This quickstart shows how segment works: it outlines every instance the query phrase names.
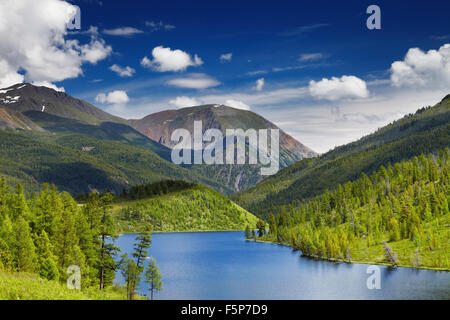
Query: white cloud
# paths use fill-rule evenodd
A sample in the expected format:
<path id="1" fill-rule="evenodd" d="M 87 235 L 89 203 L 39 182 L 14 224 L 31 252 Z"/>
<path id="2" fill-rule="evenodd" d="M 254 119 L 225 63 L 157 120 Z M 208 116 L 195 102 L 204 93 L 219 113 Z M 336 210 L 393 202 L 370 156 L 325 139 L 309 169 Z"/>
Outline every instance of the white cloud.
<path id="1" fill-rule="evenodd" d="M 257 70 L 255 71 L 247 72 L 246 75 L 250 76 L 259 75 L 266 74 L 269 72 L 266 70 Z"/>
<path id="2" fill-rule="evenodd" d="M 195 54 L 193 59 L 190 54 L 180 50 L 172 50 L 169 47 L 165 48 L 162 46 L 157 46 L 152 51 L 153 60 L 151 60 L 145 56 L 141 61 L 141 65 L 152 69 L 159 72 L 175 71 L 182 71 L 186 70 L 189 66 L 199 66 L 203 64 L 203 61 Z"/>
<path id="3" fill-rule="evenodd" d="M 221 83 L 215 79 L 208 76 L 204 74 L 192 74 L 188 76 L 181 78 L 176 78 L 168 81 L 167 84 L 174 86 L 185 88 L 198 89 L 204 89 L 217 86 Z"/>
<path id="4" fill-rule="evenodd" d="M 256 80 L 256 84 L 254 88 L 257 91 L 262 91 L 263 88 L 265 84 L 265 82 L 264 78 L 261 78 Z"/>
<path id="5" fill-rule="evenodd" d="M 130 100 L 125 90 L 115 90 L 108 93 L 100 93 L 95 97 L 95 101 L 104 104 L 124 105 L 125 104 Z"/>
<path id="6" fill-rule="evenodd" d="M 89 45 L 86 44 L 78 47 L 81 52 L 82 59 L 91 63 L 91 64 L 95 64 L 99 61 L 104 59 L 111 54 L 112 50 L 111 46 L 105 46 L 105 43 L 103 39 L 93 37 Z"/>
<path id="7" fill-rule="evenodd" d="M 301 54 L 298 60 L 301 62 L 304 62 L 317 60 L 321 59 L 325 57 L 325 55 L 321 53 L 311 53 L 307 54 Z"/>
<path id="8" fill-rule="evenodd" d="M 176 97 L 174 100 L 170 100 L 170 104 L 171 104 L 179 108 L 195 106 L 201 105 L 202 103 L 201 101 L 196 99 L 197 98 L 193 98 L 185 96 L 178 96 L 180 97 Z"/>
<path id="9" fill-rule="evenodd" d="M 431 50 L 425 52 L 418 48 L 413 48 L 409 49 L 403 61 L 395 61 L 391 67 L 391 81 L 394 86 L 399 87 L 439 87 L 441 88 L 450 86 L 450 44 L 445 44 L 438 49 L 440 50 Z"/>
<path id="10" fill-rule="evenodd" d="M 366 85 L 365 81 L 362 80 L 354 76 L 345 76 L 345 75 L 340 78 L 334 77 L 330 79 L 324 78 L 318 82 L 311 80 L 309 84 L 309 91 L 311 96 L 318 99 L 335 100 L 344 99 L 361 98 L 365 98 L 369 96 L 369 92 Z"/>
<path id="11" fill-rule="evenodd" d="M 56 90 L 56 91 L 65 92 L 65 91 L 64 87 L 58 87 L 55 85 L 47 81 L 33 81 L 32 84 L 36 86 L 42 86 L 50 88 Z"/>
<path id="12" fill-rule="evenodd" d="M 143 31 L 133 27 L 118 27 L 120 28 L 111 29 L 107 29 L 103 30 L 103 33 L 108 35 L 119 36 L 130 36 L 143 33 Z"/>
<path id="13" fill-rule="evenodd" d="M 135 69 L 131 68 L 132 67 L 127 66 L 124 68 L 123 68 L 116 64 L 113 65 L 109 67 L 110 70 L 115 72 L 121 77 L 131 77 L 135 73 Z"/>
<path id="14" fill-rule="evenodd" d="M 232 60 L 232 53 L 225 53 L 227 54 L 222 54 L 220 57 L 220 61 L 223 62 L 227 62 L 228 60 L 228 62 Z"/>
<path id="15" fill-rule="evenodd" d="M 250 106 L 241 101 L 230 99 L 225 101 L 225 105 L 226 105 L 233 108 L 245 110 L 250 110 Z"/>
<path id="16" fill-rule="evenodd" d="M 2 87 L 9 86 L 22 81 L 49 83 L 77 77 L 82 74 L 82 64 L 88 62 L 94 64 L 107 56 L 112 52 L 112 48 L 96 35 L 91 33 L 91 41 L 87 44 L 80 44 L 78 40 L 71 40 L 65 39 L 68 33 L 66 29 L 67 23 L 72 20 L 76 12 L 75 7 L 65 1 L 51 0 L 34 1 L 28 0 L 5 0 L 0 2 L 0 83 Z"/>

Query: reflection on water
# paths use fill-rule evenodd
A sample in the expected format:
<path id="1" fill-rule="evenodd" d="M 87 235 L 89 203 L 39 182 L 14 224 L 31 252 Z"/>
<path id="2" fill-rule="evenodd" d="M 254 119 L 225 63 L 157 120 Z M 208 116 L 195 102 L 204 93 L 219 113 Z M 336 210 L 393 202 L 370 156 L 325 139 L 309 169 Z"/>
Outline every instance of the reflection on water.
<path id="1" fill-rule="evenodd" d="M 273 244 L 249 242 L 245 241 L 243 232 L 204 232 L 202 233 L 168 233 L 151 235 L 153 242 L 148 255 L 155 258 L 162 274 L 164 290 L 156 294 L 155 299 L 450 299 L 450 273 L 406 268 L 392 268 L 381 266 L 381 289 L 368 290 L 366 283 L 367 279 L 370 275 L 366 273 L 367 265 L 358 264 L 336 263 L 305 258 L 300 256 L 300 252 L 293 252 L 290 248 Z M 136 235 L 123 235 L 115 243 L 125 252 L 131 252 Z M 142 283 L 139 292 L 146 293 L 146 284 Z M 119 274 L 116 281 L 123 283 Z"/>

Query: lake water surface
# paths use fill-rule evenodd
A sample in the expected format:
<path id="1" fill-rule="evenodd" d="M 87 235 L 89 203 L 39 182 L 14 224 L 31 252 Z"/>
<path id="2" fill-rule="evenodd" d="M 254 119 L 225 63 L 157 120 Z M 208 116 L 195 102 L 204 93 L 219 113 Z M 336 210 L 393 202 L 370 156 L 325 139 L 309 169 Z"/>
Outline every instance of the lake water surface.
<path id="1" fill-rule="evenodd" d="M 155 258 L 162 274 L 164 290 L 155 295 L 155 299 L 311 299 L 450 299 L 450 272 L 441 272 L 403 268 L 394 269 L 380 265 L 381 274 L 381 289 L 368 290 L 366 282 L 369 275 L 367 269 L 368 265 L 358 264 L 335 263 L 310 259 L 301 256 L 300 252 L 293 252 L 290 248 L 273 244 L 245 241 L 243 232 L 194 232 L 190 233 L 168 233 L 152 234 L 153 242 L 148 254 Z M 136 234 L 121 235 L 116 242 L 123 252 L 131 252 Z M 148 294 L 146 284 L 142 283 L 139 292 Z M 123 278 L 119 274 L 115 280 L 123 284 Z"/>

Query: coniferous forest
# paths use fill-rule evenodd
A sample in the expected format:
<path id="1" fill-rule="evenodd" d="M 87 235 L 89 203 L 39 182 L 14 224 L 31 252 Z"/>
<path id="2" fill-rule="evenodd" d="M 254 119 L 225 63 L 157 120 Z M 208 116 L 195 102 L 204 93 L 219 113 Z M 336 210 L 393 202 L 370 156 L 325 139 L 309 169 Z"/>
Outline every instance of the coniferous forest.
<path id="1" fill-rule="evenodd" d="M 301 251 L 304 256 L 340 261 L 374 263 L 421 268 L 430 268 L 444 270 L 450 270 L 450 217 L 449 213 L 450 193 L 450 154 L 447 148 L 436 153 L 421 155 L 410 160 L 380 168 L 369 176 L 363 173 L 356 181 L 338 185 L 334 190 L 328 190 L 319 196 L 303 202 L 298 201 L 283 207 L 277 216 L 269 215 L 270 229 L 267 235 L 262 235 L 259 239 L 284 244 Z"/>

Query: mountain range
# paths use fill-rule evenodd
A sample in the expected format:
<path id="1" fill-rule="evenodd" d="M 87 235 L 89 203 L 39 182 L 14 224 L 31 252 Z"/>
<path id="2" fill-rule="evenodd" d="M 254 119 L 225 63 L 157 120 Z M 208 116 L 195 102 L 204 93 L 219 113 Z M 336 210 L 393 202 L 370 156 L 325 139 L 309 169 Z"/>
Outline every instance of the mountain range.
<path id="1" fill-rule="evenodd" d="M 280 171 L 276 174 L 265 179 L 254 187 L 231 196 L 234 201 L 251 212 L 261 217 L 267 218 L 270 213 L 278 214 L 306 200 L 330 190 L 334 189 L 337 185 L 356 180 L 363 174 L 369 175 L 377 170 L 382 166 L 386 167 L 422 154 L 433 153 L 450 146 L 450 95 L 448 95 L 434 106 L 420 108 L 414 114 L 410 114 L 354 142 L 336 148 L 316 158 L 304 159 Z"/>
<path id="2" fill-rule="evenodd" d="M 5 175 L 14 184 L 20 182 L 26 186 L 28 190 L 37 190 L 40 184 L 45 182 L 54 183 L 59 188 L 75 194 L 89 192 L 93 190 L 104 191 L 108 189 L 117 193 L 131 185 L 152 182 L 164 179 L 180 179 L 206 185 L 220 192 L 227 194 L 253 186 L 262 179 L 259 171 L 260 165 L 201 165 L 177 166 L 172 163 L 170 158 L 171 150 L 170 135 L 176 127 L 190 128 L 194 120 L 203 120 L 205 130 L 212 128 L 223 130 L 228 128 L 255 129 L 267 129 L 278 128 L 274 124 L 253 112 L 235 109 L 230 107 L 209 105 L 165 111 L 150 115 L 140 120 L 126 120 L 107 113 L 89 103 L 46 87 L 40 87 L 27 83 L 21 83 L 0 90 L 0 126 L 1 146 L 4 151 L 0 157 L 0 174 Z M 280 130 L 280 167 L 286 167 L 303 158 L 315 156 L 317 154 Z"/>
<path id="3" fill-rule="evenodd" d="M 271 122 L 255 113 L 249 111 L 237 109 L 222 105 L 203 105 L 201 106 L 189 107 L 176 110 L 168 110 L 152 114 L 139 120 L 131 120 L 131 125 L 137 130 L 149 138 L 162 144 L 170 148 L 174 147 L 176 143 L 170 139 L 173 131 L 179 128 L 187 129 L 190 133 L 194 131 L 194 121 L 201 121 L 203 133 L 209 129 L 219 129 L 225 137 L 226 129 L 241 129 L 245 131 L 249 129 L 280 129 L 279 143 L 279 160 L 281 169 L 286 167 L 301 159 L 317 156 L 317 153 L 305 146 L 286 133 Z M 255 184 L 264 177 L 259 174 L 261 165 L 235 165 L 214 165 L 210 166 L 200 165 L 193 165 L 189 167 L 195 171 L 206 176 L 211 177 L 236 191 L 246 189 Z"/>

